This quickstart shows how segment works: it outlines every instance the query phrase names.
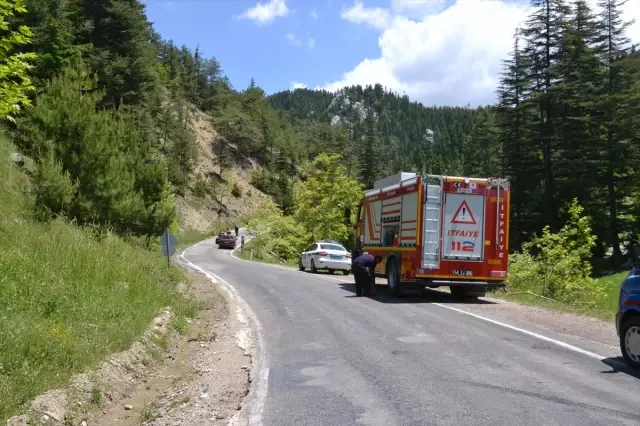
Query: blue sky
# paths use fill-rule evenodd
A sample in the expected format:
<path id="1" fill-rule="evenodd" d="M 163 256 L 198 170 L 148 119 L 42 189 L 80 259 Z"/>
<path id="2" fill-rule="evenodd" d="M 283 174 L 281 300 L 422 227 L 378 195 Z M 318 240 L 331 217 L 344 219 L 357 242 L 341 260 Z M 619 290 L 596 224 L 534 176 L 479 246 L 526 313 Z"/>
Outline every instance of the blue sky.
<path id="1" fill-rule="evenodd" d="M 246 88 L 252 77 L 268 93 L 289 89 L 292 82 L 303 82 L 311 87 L 319 86 L 340 79 L 345 71 L 354 67 L 364 58 L 379 55 L 379 50 L 375 30 L 356 26 L 340 18 L 341 2 L 321 0 L 290 0 L 286 2 L 290 14 L 283 19 L 275 20 L 269 24 L 258 25 L 250 19 L 237 19 L 239 15 L 256 5 L 257 1 L 234 0 L 143 0 L 147 5 L 147 15 L 162 36 L 193 48 L 199 44 L 205 55 L 217 57 L 236 89 Z M 294 40 L 287 39 L 288 34 L 294 35 Z"/>
<path id="2" fill-rule="evenodd" d="M 473 106 L 494 103 L 502 62 L 512 49 L 514 31 L 531 13 L 529 0 L 142 0 L 147 6 L 147 15 L 162 36 L 193 49 L 198 45 L 206 56 L 216 56 L 236 89 L 246 89 L 252 77 L 268 93 L 289 89 L 295 83 L 334 91 L 346 85 L 377 83 L 427 105 Z M 624 7 L 625 18 L 638 21 L 627 32 L 634 42 L 640 42 L 640 0 L 631 0 Z M 586 0 L 595 8 L 598 0 Z"/>

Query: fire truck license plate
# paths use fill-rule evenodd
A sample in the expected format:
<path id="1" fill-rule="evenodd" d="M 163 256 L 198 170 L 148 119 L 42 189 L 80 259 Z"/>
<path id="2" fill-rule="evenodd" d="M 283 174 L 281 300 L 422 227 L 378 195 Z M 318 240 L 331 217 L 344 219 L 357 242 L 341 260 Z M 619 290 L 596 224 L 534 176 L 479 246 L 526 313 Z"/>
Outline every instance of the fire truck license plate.
<path id="1" fill-rule="evenodd" d="M 452 275 L 457 276 L 472 276 L 472 271 L 470 270 L 453 270 L 452 273 Z"/>

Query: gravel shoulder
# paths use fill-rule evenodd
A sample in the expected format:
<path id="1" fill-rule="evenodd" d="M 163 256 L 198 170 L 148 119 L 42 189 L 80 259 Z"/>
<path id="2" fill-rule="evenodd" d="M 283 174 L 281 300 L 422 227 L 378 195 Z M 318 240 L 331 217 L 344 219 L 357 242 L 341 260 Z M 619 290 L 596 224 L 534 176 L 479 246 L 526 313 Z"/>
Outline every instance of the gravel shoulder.
<path id="1" fill-rule="evenodd" d="M 101 415 L 94 424 L 101 426 L 117 425 L 130 426 L 142 424 L 153 425 L 226 425 L 241 408 L 243 399 L 248 394 L 251 359 L 236 342 L 236 334 L 235 304 L 219 286 L 201 275 L 189 272 L 192 278 L 191 292 L 201 302 L 201 309 L 189 326 L 186 336 L 174 343 L 175 348 L 168 357 L 169 361 L 164 368 L 138 384 L 131 396 Z"/>
<path id="2" fill-rule="evenodd" d="M 494 319 L 511 323 L 517 323 L 524 327 L 534 325 L 542 329 L 565 335 L 573 336 L 615 348 L 619 343 L 614 324 L 595 318 L 568 312 L 564 312 L 538 307 L 520 304 L 500 299 L 485 298 L 483 299 L 494 303 L 482 304 L 465 304 L 460 307 L 465 310 Z"/>
<path id="3" fill-rule="evenodd" d="M 432 299 L 455 308 L 514 326 L 543 334 L 553 333 L 558 335 L 552 337 L 556 338 L 560 337 L 572 344 L 585 343 L 590 347 L 586 348 L 606 356 L 617 356 L 619 349 L 619 340 L 613 323 L 596 318 L 571 312 L 566 312 L 533 305 L 526 305 L 498 298 L 486 297 L 480 299 L 478 303 L 456 303 L 446 288 L 441 289 L 426 289 L 421 296 L 408 296 Z M 386 278 L 375 278 L 379 294 L 384 295 L 386 291 Z"/>

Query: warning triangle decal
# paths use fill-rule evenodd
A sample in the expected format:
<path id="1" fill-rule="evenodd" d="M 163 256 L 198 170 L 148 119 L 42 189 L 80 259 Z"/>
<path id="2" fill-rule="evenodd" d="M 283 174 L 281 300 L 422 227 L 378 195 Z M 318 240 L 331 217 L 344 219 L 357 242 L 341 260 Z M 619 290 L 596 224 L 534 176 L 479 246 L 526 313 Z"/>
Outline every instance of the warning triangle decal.
<path id="1" fill-rule="evenodd" d="M 477 223 L 468 205 L 466 200 L 463 200 L 453 217 L 450 223 L 461 224 L 477 224 Z"/>

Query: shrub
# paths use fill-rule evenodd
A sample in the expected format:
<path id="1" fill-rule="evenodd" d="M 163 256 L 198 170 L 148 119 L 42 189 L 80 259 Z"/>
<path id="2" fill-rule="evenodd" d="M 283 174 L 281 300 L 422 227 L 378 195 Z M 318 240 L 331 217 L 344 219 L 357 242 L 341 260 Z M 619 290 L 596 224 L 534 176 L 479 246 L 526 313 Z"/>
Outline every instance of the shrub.
<path id="1" fill-rule="evenodd" d="M 199 198 L 204 198 L 209 191 L 211 190 L 211 186 L 207 181 L 207 180 L 200 177 L 198 177 L 195 182 L 192 191 L 193 195 Z"/>
<path id="2" fill-rule="evenodd" d="M 57 212 L 63 211 L 67 205 L 71 204 L 77 187 L 71 181 L 69 173 L 64 171 L 61 164 L 53 158 L 53 153 L 38 165 L 34 181 L 35 203 L 37 217 L 41 219 L 48 219 L 55 216 Z"/>
<path id="3" fill-rule="evenodd" d="M 242 195 L 242 190 L 238 184 L 237 182 L 234 182 L 232 187 L 231 194 L 236 198 L 240 198 Z"/>
<path id="4" fill-rule="evenodd" d="M 270 200 L 265 199 L 260 207 L 249 221 L 248 227 L 256 230 L 257 235 L 254 239 L 254 247 L 259 250 L 273 254 L 290 262 L 295 260 L 304 247 L 309 241 L 309 236 L 305 231 L 302 225 L 295 221 L 293 217 L 283 215 Z"/>
<path id="5" fill-rule="evenodd" d="M 547 225 L 543 230 L 542 235 L 523 245 L 523 251 L 510 256 L 509 275 L 508 283 L 510 287 L 519 290 L 529 290 L 550 298 L 572 305 L 593 305 L 601 297 L 604 290 L 600 288 L 596 280 L 591 277 L 591 266 L 589 259 L 596 240 L 591 228 L 590 218 L 582 215 L 584 210 L 574 198 L 568 209 L 568 219 L 564 227 L 557 233 L 552 233 Z"/>

